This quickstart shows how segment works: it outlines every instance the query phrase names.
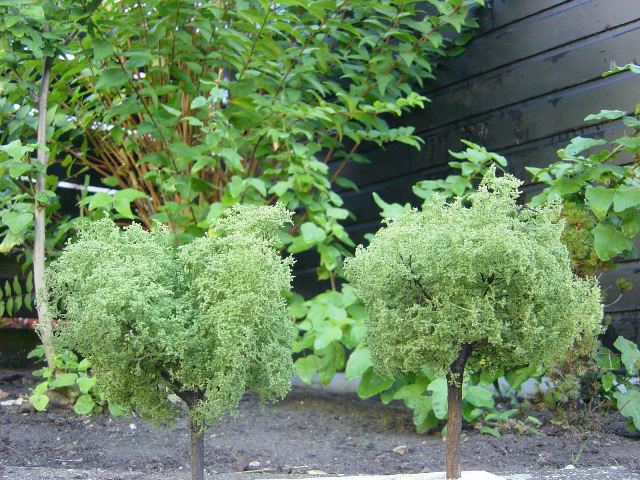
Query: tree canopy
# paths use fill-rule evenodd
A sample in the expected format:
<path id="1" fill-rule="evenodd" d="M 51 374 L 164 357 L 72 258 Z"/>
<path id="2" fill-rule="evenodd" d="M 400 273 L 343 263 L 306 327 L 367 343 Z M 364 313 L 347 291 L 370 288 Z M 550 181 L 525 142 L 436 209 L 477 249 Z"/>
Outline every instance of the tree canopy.
<path id="1" fill-rule="evenodd" d="M 557 360 L 581 335 L 594 335 L 600 331 L 602 314 L 601 293 L 595 280 L 577 278 L 572 273 L 567 249 L 560 239 L 565 223 L 558 219 L 559 203 L 552 203 L 535 209 L 517 206 L 519 180 L 507 174 L 498 178 L 493 167 L 485 176 L 478 190 L 465 199 L 459 198 L 450 203 L 438 195 L 426 209 L 410 211 L 391 221 L 376 234 L 368 247 L 359 247 L 354 258 L 346 262 L 347 277 L 369 311 L 367 340 L 374 365 L 380 374 L 387 376 L 420 371 L 425 365 L 446 374 L 465 344 L 472 348 L 471 365 L 494 368 L 531 364 L 547 364 Z"/>
<path id="2" fill-rule="evenodd" d="M 56 335 L 59 342 L 90 360 L 98 382 L 108 400 L 156 421 L 173 419 L 180 411 L 168 398 L 172 392 L 185 400 L 198 399 L 190 407 L 191 419 L 201 426 L 216 420 L 223 412 L 233 410 L 246 389 L 253 389 L 265 400 L 282 398 L 289 389 L 292 366 L 290 346 L 294 333 L 294 327 L 287 313 L 283 292 L 290 290 L 291 260 L 282 258 L 273 247 L 276 231 L 290 221 L 290 214 L 282 207 L 236 207 L 215 223 L 209 234 L 185 246 L 175 247 L 175 238 L 166 227 L 158 226 L 148 233 L 137 224 L 121 229 L 108 219 L 88 224 L 49 267 L 46 275 L 50 313 L 57 322 Z"/>

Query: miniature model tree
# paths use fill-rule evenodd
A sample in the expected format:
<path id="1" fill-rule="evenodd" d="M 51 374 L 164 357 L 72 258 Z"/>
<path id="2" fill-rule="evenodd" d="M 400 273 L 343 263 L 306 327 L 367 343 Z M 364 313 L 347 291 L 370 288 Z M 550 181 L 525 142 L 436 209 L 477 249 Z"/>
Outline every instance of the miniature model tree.
<path id="1" fill-rule="evenodd" d="M 56 340 L 89 359 L 107 399 L 155 422 L 170 421 L 179 416 L 180 410 L 169 398 L 172 393 L 186 402 L 190 417 L 192 479 L 204 479 L 204 429 L 226 412 L 234 410 L 247 389 L 257 392 L 262 400 L 278 400 L 289 391 L 292 372 L 291 343 L 294 337 L 294 327 L 288 316 L 283 293 L 291 288 L 290 260 L 281 258 L 273 246 L 277 230 L 290 221 L 290 213 L 280 207 L 237 207 L 216 222 L 207 236 L 176 249 L 171 231 L 161 225 L 148 233 L 136 224 L 122 230 L 108 219 L 91 224 L 81 231 L 76 241 L 67 245 L 62 254 L 47 270 L 48 304 L 56 322 Z"/>
<path id="2" fill-rule="evenodd" d="M 420 371 L 425 366 L 446 375 L 448 387 L 448 416 L 446 450 L 446 474 L 448 479 L 460 479 L 459 446 L 462 422 L 460 406 L 465 365 L 501 368 L 524 364 L 544 364 L 557 360 L 579 335 L 594 335 L 599 331 L 602 312 L 599 289 L 595 280 L 577 278 L 572 274 L 568 252 L 560 239 L 564 224 L 558 220 L 559 205 L 551 204 L 534 210 L 516 205 L 519 181 L 510 175 L 498 178 L 492 169 L 484 178 L 478 190 L 465 201 L 458 199 L 451 204 L 439 198 L 421 211 L 414 210 L 390 222 L 375 235 L 368 247 L 358 247 L 355 257 L 346 263 L 346 275 L 369 311 L 367 340 L 375 369 L 384 377 Z"/>

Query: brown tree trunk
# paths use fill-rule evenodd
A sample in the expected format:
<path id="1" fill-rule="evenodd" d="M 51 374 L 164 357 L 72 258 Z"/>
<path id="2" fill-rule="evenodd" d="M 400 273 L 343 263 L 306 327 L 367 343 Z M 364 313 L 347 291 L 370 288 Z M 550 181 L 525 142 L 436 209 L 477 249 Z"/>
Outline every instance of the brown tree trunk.
<path id="1" fill-rule="evenodd" d="M 204 433 L 190 418 L 190 446 L 191 468 L 191 480 L 204 480 Z"/>
<path id="2" fill-rule="evenodd" d="M 37 310 L 39 319 L 38 326 L 38 331 L 44 347 L 46 360 L 49 367 L 54 368 L 53 360 L 52 329 L 51 321 L 47 315 L 47 307 L 44 301 L 45 239 L 45 228 L 46 224 L 45 207 L 35 198 L 34 203 L 34 235 L 33 258 L 33 276 Z M 47 124 L 47 104 L 49 92 L 51 68 L 54 60 L 50 57 L 45 57 L 38 99 L 38 114 L 37 141 L 39 145 L 37 153 L 37 159 L 43 167 L 41 172 L 36 176 L 35 190 L 36 194 L 45 191 L 46 168 L 49 158 L 46 148 L 47 138 L 46 132 Z"/>
<path id="3" fill-rule="evenodd" d="M 192 415 L 193 408 L 202 400 L 204 396 L 202 392 L 185 391 L 178 388 L 175 393 L 184 401 L 188 408 L 189 416 L 190 444 L 190 456 L 191 480 L 204 480 L 204 429 L 194 422 Z"/>
<path id="4" fill-rule="evenodd" d="M 460 440 L 462 428 L 462 415 L 461 411 L 462 395 L 462 386 L 464 370 L 467 361 L 472 349 L 471 345 L 463 344 L 457 358 L 450 366 L 450 371 L 447 375 L 448 399 L 448 416 L 446 442 L 446 480 L 461 479 L 460 458 Z"/>

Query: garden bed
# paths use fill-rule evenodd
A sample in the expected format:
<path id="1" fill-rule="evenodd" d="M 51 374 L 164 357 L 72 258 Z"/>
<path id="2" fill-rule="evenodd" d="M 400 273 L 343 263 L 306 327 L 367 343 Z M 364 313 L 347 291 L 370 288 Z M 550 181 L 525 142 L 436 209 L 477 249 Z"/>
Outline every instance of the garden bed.
<path id="1" fill-rule="evenodd" d="M 259 409 L 257 399 L 249 395 L 242 401 L 238 418 L 226 417 L 206 434 L 206 466 L 210 473 L 227 473 L 258 469 L 250 478 L 266 475 L 303 475 L 315 470 L 329 474 L 396 473 L 442 470 L 444 443 L 439 435 L 418 435 L 414 432 L 410 413 L 400 405 L 382 406 L 378 400 L 363 401 L 350 394 L 329 393 L 297 386 L 282 403 Z M 19 406 L 0 406 L 0 478 L 60 479 L 75 478 L 145 479 L 186 477 L 188 469 L 188 433 L 186 421 L 182 420 L 170 429 L 156 428 L 136 418 L 79 417 L 68 411 L 54 411 L 43 413 L 21 413 Z M 564 428 L 545 421 L 541 435 L 519 435 L 505 432 L 499 439 L 465 430 L 462 446 L 463 469 L 487 470 L 497 473 L 557 469 L 572 465 L 582 468 L 615 466 L 628 473 L 620 477 L 608 476 L 600 478 L 638 478 L 630 472 L 640 472 L 639 440 L 615 433 L 622 433 L 622 421 L 616 418 L 594 418 L 591 432 Z M 28 373 L 3 370 L 0 377 L 10 379 L 0 384 L 0 389 L 10 394 L 5 400 L 26 394 L 33 381 Z M 103 472 L 94 475 L 86 471 Z"/>

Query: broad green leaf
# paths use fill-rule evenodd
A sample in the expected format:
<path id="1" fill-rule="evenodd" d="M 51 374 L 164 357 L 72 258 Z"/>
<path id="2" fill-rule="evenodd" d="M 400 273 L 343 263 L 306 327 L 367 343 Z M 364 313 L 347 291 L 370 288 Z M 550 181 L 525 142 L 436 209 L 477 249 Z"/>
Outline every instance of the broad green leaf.
<path id="1" fill-rule="evenodd" d="M 428 385 L 427 389 L 431 394 L 433 409 L 435 415 L 438 419 L 442 420 L 447 418 L 448 406 L 447 400 L 448 396 L 447 391 L 447 383 L 446 378 L 442 377 L 433 381 Z"/>
<path id="2" fill-rule="evenodd" d="M 348 380 L 354 379 L 361 375 L 372 366 L 372 363 L 369 348 L 365 346 L 362 346 L 352 352 L 348 359 L 345 371 L 345 375 Z"/>
<path id="3" fill-rule="evenodd" d="M 294 364 L 294 370 L 296 374 L 303 382 L 307 384 L 311 384 L 318 369 L 320 361 L 319 357 L 315 355 L 308 355 L 308 356 L 297 359 Z"/>
<path id="4" fill-rule="evenodd" d="M 617 190 L 599 186 L 598 187 L 586 188 L 585 195 L 591 209 L 597 218 L 601 220 L 605 218 L 613 200 Z"/>
<path id="5" fill-rule="evenodd" d="M 607 261 L 631 248 L 632 244 L 630 240 L 625 235 L 610 224 L 600 223 L 591 231 L 594 237 L 594 248 L 597 255 L 602 261 Z"/>
<path id="6" fill-rule="evenodd" d="M 101 39 L 97 38 L 92 39 L 94 55 L 94 59 L 98 62 L 108 57 L 113 54 L 113 48 L 111 44 Z"/>
<path id="7" fill-rule="evenodd" d="M 10 231 L 16 235 L 20 235 L 24 233 L 31 224 L 33 220 L 33 214 L 29 213 L 9 211 L 2 215 L 2 221 L 4 225 L 8 227 Z"/>
<path id="8" fill-rule="evenodd" d="M 29 401 L 34 408 L 38 411 L 45 411 L 47 406 L 49 402 L 49 398 L 46 394 L 38 393 L 39 394 L 34 394 L 29 397 Z"/>
<path id="9" fill-rule="evenodd" d="M 37 20 L 44 20 L 45 16 L 42 6 L 38 5 L 29 5 L 27 6 L 23 6 L 19 7 L 20 9 L 20 13 L 25 16 Z"/>
<path id="10" fill-rule="evenodd" d="M 618 370 L 621 366 L 621 360 L 619 355 L 615 354 L 609 349 L 601 346 L 598 351 L 596 357 L 596 361 L 597 365 L 604 369 L 609 370 Z"/>
<path id="11" fill-rule="evenodd" d="M 128 82 L 129 78 L 127 74 L 119 68 L 114 67 L 108 69 L 101 73 L 96 82 L 95 87 L 97 90 L 106 89 L 113 87 L 119 87 L 123 85 Z"/>
<path id="12" fill-rule="evenodd" d="M 202 96 L 198 96 L 191 101 L 190 108 L 193 109 L 197 109 L 207 105 L 207 100 L 206 98 Z"/>
<path id="13" fill-rule="evenodd" d="M 394 382 L 392 378 L 385 378 L 377 375 L 372 367 L 367 370 L 363 373 L 358 389 L 358 395 L 362 398 L 369 398 L 380 393 L 385 390 L 386 390 L 392 386 Z"/>
<path id="14" fill-rule="evenodd" d="M 616 400 L 617 407 L 621 414 L 626 417 L 631 419 L 636 430 L 640 432 L 640 391 L 634 389 L 626 392 L 616 392 L 612 395 Z"/>
<path id="15" fill-rule="evenodd" d="M 621 360 L 625 367 L 629 375 L 635 375 L 640 367 L 640 351 L 635 343 L 621 336 L 619 336 L 614 343 L 614 347 L 621 353 Z"/>
<path id="16" fill-rule="evenodd" d="M 115 417 L 119 417 L 124 415 L 125 414 L 125 410 L 121 407 L 117 405 L 115 405 L 109 404 L 109 405 L 108 409 L 110 414 Z"/>
<path id="17" fill-rule="evenodd" d="M 77 378 L 76 383 L 78 384 L 80 391 L 84 394 L 88 394 L 92 388 L 96 385 L 96 381 L 95 377 L 81 376 Z"/>
<path id="18" fill-rule="evenodd" d="M 77 377 L 79 376 L 75 373 L 68 372 L 70 373 L 62 373 L 57 376 L 49 382 L 49 387 L 53 389 L 58 388 L 70 387 L 76 384 Z"/>
<path id="19" fill-rule="evenodd" d="M 137 190 L 130 188 L 117 191 L 113 198 L 113 205 L 116 211 L 125 218 L 135 218 L 130 205 L 130 204 L 137 199 L 146 198 L 146 194 Z"/>
<path id="20" fill-rule="evenodd" d="M 615 190 L 615 196 L 613 200 L 615 212 L 621 212 L 626 209 L 640 205 L 640 185 L 636 185 L 632 186 L 628 185 L 622 185 Z"/>
<path id="21" fill-rule="evenodd" d="M 114 197 L 104 192 L 99 192 L 89 197 L 88 206 L 89 210 L 92 211 L 98 209 L 104 209 L 109 210 L 113 203 Z"/>
<path id="22" fill-rule="evenodd" d="M 477 407 L 484 407 L 490 409 L 494 407 L 494 403 L 493 396 L 490 390 L 484 387 L 477 385 L 470 385 L 463 388 L 463 400 L 468 402 Z"/>
<path id="23" fill-rule="evenodd" d="M 328 346 L 334 341 L 339 341 L 342 337 L 342 331 L 339 327 L 331 325 L 326 325 L 323 329 L 319 331 L 314 342 L 314 349 L 319 350 L 324 348 Z"/>
<path id="24" fill-rule="evenodd" d="M 74 405 L 74 413 L 81 415 L 90 415 L 93 411 L 95 406 L 95 402 L 91 396 L 87 394 L 83 394 L 78 397 Z"/>
<path id="25" fill-rule="evenodd" d="M 584 118 L 585 121 L 606 120 L 615 120 L 621 118 L 626 115 L 626 112 L 619 110 L 607 110 L 605 109 L 596 114 L 591 114 Z"/>
<path id="26" fill-rule="evenodd" d="M 311 222 L 306 222 L 301 225 L 300 230 L 303 237 L 306 242 L 313 243 L 319 243 L 324 241 L 326 237 L 326 232 L 315 224 Z"/>
<path id="27" fill-rule="evenodd" d="M 575 156 L 586 150 L 587 150 L 595 146 L 602 145 L 608 143 L 604 140 L 600 139 L 586 138 L 578 136 L 573 138 L 564 150 L 566 154 L 571 156 Z"/>

